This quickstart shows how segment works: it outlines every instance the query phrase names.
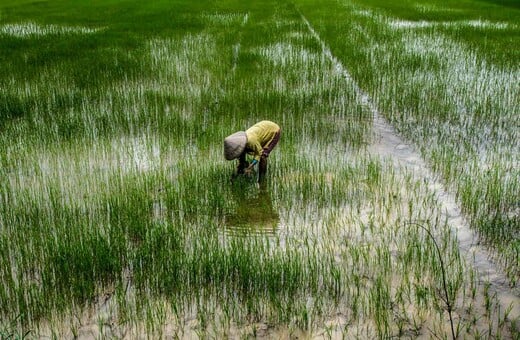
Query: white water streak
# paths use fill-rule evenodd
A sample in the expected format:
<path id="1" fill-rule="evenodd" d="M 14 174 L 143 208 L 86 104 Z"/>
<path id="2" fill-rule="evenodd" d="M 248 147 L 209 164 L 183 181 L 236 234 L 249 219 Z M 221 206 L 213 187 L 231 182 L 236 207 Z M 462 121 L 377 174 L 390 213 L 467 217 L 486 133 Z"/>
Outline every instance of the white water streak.
<path id="1" fill-rule="evenodd" d="M 202 19 L 212 24 L 215 24 L 227 26 L 235 26 L 239 25 L 241 26 L 245 25 L 248 21 L 249 17 L 249 13 L 221 13 L 215 12 L 217 13 L 206 13 L 202 15 Z"/>
<path id="2" fill-rule="evenodd" d="M 500 29 L 500 30 L 516 28 L 518 26 L 503 22 L 493 22 L 485 20 L 471 20 L 449 21 L 425 21 L 423 20 L 419 21 L 391 20 L 388 24 L 393 28 L 399 29 L 404 28 L 427 28 L 431 27 L 454 28 L 462 28 L 469 27 L 473 28 L 492 29 Z"/>
<path id="3" fill-rule="evenodd" d="M 78 26 L 45 25 L 41 25 L 33 22 L 26 22 L 28 23 L 12 24 L 7 24 L 0 26 L 0 34 L 21 38 L 29 38 L 39 36 L 55 35 L 78 34 L 90 34 L 98 32 L 105 28 L 93 28 Z"/>

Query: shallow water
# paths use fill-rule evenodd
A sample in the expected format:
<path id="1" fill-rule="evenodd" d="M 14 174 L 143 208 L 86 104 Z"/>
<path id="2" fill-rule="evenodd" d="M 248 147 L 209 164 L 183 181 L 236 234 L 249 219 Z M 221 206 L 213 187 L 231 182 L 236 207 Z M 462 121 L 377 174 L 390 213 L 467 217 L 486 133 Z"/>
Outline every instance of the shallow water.
<path id="1" fill-rule="evenodd" d="M 520 293 L 517 288 L 510 288 L 506 276 L 499 270 L 499 266 L 493 261 L 491 254 L 480 243 L 478 235 L 471 229 L 469 223 L 462 213 L 454 194 L 448 191 L 440 181 L 431 171 L 415 149 L 408 143 L 398 136 L 394 129 L 376 112 L 374 112 L 374 132 L 377 140 L 368 148 L 371 152 L 385 158 L 391 159 L 397 167 L 403 166 L 410 171 L 417 179 L 421 179 L 433 194 L 441 207 L 443 217 L 457 237 L 459 248 L 467 263 L 473 266 L 477 270 L 480 282 L 489 282 L 493 291 L 497 294 L 497 298 L 504 310 L 511 306 L 510 319 L 520 319 Z"/>
<path id="2" fill-rule="evenodd" d="M 270 190 L 265 183 L 258 187 L 249 180 L 240 179 L 231 185 L 232 194 L 235 207 L 234 212 L 224 215 L 224 232 L 228 235 L 240 235 L 244 236 L 259 235 L 274 235 L 277 231 L 280 220 L 278 212 L 273 207 Z"/>
<path id="3" fill-rule="evenodd" d="M 520 320 L 520 293 L 518 288 L 514 289 L 510 288 L 506 276 L 499 270 L 499 266 L 493 261 L 491 253 L 479 244 L 479 237 L 470 227 L 469 223 L 462 213 L 455 197 L 433 173 L 413 146 L 398 135 L 394 128 L 382 117 L 371 99 L 355 82 L 348 71 L 343 65 L 333 54 L 306 18 L 300 13 L 303 20 L 311 33 L 321 45 L 324 55 L 328 57 L 335 67 L 337 71 L 342 73 L 343 77 L 354 84 L 354 89 L 362 104 L 368 108 L 373 116 L 373 124 L 375 139 L 368 149 L 369 152 L 380 157 L 393 161 L 396 167 L 405 167 L 416 179 L 421 179 L 433 194 L 440 205 L 447 223 L 457 237 L 459 248 L 467 263 L 473 266 L 478 274 L 479 281 L 489 283 L 491 292 L 495 294 L 503 311 L 511 309 L 509 316 L 510 320 Z"/>

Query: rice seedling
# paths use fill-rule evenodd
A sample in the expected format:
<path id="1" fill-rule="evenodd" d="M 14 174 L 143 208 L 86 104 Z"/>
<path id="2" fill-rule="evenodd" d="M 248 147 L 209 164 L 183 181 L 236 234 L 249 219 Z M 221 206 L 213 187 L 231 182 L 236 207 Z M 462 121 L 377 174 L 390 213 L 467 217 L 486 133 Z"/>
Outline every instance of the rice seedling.
<path id="1" fill-rule="evenodd" d="M 518 131 L 516 122 L 518 109 L 518 67 L 514 52 L 504 46 L 518 28 L 515 19 L 519 14 L 515 11 L 505 13 L 499 5 L 480 4 L 487 12 L 488 21 L 482 20 L 475 8 L 456 4 L 456 15 L 448 4 L 435 4 L 433 8 L 402 6 L 375 1 L 364 3 L 332 1 L 330 5 L 337 7 L 335 20 L 329 20 L 328 14 L 312 5 L 302 2 L 301 8 L 330 46 L 336 57 L 349 68 L 354 78 L 373 99 L 376 105 L 403 135 L 420 147 L 423 154 L 433 167 L 456 191 L 463 208 L 473 225 L 497 252 L 499 262 L 503 263 L 512 285 L 516 285 L 518 270 L 516 199 L 518 189 L 516 167 L 518 160 Z M 481 39 L 490 39 L 494 48 L 486 48 Z M 339 32 L 347 32 L 349 39 L 343 39 Z M 475 36 L 475 32 L 485 32 L 484 38 Z M 375 46 L 372 41 L 385 41 Z"/>
<path id="2" fill-rule="evenodd" d="M 488 294 L 460 254 L 456 237 L 443 221 L 442 205 L 411 169 L 372 153 L 368 145 L 373 142 L 372 112 L 359 87 L 369 89 L 373 74 L 359 77 L 361 65 L 348 78 L 338 65 L 350 66 L 337 41 L 321 31 L 326 28 L 319 15 L 343 15 L 356 19 L 360 16 L 342 5 L 310 12 L 305 0 L 292 4 L 264 1 L 252 4 L 230 1 L 127 3 L 115 1 L 93 4 L 15 4 L 7 1 L 0 3 L 0 43 L 13 53 L 2 52 L 0 122 L 3 132 L 0 141 L 0 319 L 12 334 L 59 337 L 183 337 L 308 336 L 325 333 L 332 337 L 450 336 L 451 315 L 459 321 L 458 336 L 514 335 L 516 324 L 497 310 L 496 298 Z M 234 166 L 222 159 L 222 138 L 244 128 L 260 118 L 278 122 L 283 129 L 280 145 L 271 156 L 267 181 L 258 189 L 254 177 L 230 182 Z M 474 321 L 466 311 L 481 299 L 485 299 L 487 317 Z M 375 103 L 387 109 L 388 93 L 381 85 Z M 309 28 L 309 22 L 331 47 L 329 54 Z M 491 203 L 501 198 L 506 189 L 488 189 Z M 428 232 L 406 226 L 419 221 L 429 226 Z M 433 163 L 436 171 L 442 172 L 441 161 Z M 448 169 L 457 169 L 458 159 Z"/>

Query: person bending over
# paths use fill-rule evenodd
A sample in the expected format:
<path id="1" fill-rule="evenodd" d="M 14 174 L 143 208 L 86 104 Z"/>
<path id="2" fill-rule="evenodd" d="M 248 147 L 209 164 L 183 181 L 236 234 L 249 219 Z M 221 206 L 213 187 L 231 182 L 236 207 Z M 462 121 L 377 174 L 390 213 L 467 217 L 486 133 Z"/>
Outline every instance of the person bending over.
<path id="1" fill-rule="evenodd" d="M 262 181 L 265 176 L 267 169 L 267 158 L 277 144 L 280 138 L 281 129 L 276 123 L 266 120 L 257 123 L 245 131 L 238 131 L 229 136 L 224 139 L 224 155 L 227 160 L 231 160 L 238 159 L 237 174 L 249 174 L 257 163 L 259 163 L 259 181 Z M 252 155 L 253 159 L 250 164 L 246 159 L 246 154 Z"/>

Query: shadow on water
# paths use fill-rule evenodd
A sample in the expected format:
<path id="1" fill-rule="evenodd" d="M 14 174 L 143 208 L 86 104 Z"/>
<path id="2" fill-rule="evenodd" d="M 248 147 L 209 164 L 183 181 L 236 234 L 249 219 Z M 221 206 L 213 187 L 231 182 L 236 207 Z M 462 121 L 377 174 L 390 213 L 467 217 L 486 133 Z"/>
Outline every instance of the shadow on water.
<path id="1" fill-rule="evenodd" d="M 252 183 L 248 178 L 237 178 L 231 185 L 232 194 L 236 208 L 233 212 L 225 216 L 225 232 L 229 235 L 246 236 L 267 234 L 272 235 L 276 232 L 279 222 L 279 216 L 273 207 L 270 192 L 265 182 L 260 184 L 258 188 L 256 183 Z"/>

